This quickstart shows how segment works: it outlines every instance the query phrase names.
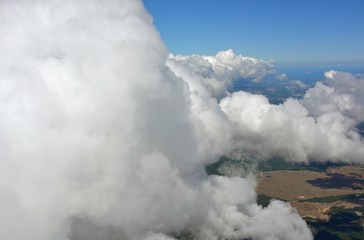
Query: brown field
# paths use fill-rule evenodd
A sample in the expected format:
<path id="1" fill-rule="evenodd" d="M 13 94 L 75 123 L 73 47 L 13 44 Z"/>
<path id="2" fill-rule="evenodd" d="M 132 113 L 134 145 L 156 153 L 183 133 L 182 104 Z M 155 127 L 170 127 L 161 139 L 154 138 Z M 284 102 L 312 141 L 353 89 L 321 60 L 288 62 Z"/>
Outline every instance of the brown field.
<path id="1" fill-rule="evenodd" d="M 342 168 L 330 169 L 326 172 L 302 171 L 279 171 L 259 173 L 257 176 L 259 184 L 257 190 L 258 194 L 264 194 L 273 197 L 288 201 L 307 199 L 317 197 L 325 197 L 343 195 L 364 193 L 364 184 L 362 189 L 354 190 L 350 188 L 324 188 L 312 185 L 306 181 L 309 180 L 329 178 L 331 177 L 326 174 L 331 173 L 338 173 L 355 178 L 363 178 L 364 174 L 364 168 L 356 167 L 344 167 Z"/>
<path id="2" fill-rule="evenodd" d="M 352 176 L 364 179 L 364 169 L 363 167 L 359 167 L 347 166 L 348 167 L 334 168 L 329 168 L 327 172 L 332 173 L 336 173 L 343 174 L 348 176 Z"/>
<path id="3" fill-rule="evenodd" d="M 330 217 L 329 216 L 329 211 L 332 207 L 353 208 L 357 207 L 359 205 L 344 201 L 337 201 L 330 203 L 305 202 L 291 201 L 291 206 L 295 208 L 302 217 L 307 218 L 307 217 L 321 220 L 328 221 Z"/>
<path id="4" fill-rule="evenodd" d="M 313 198 L 320 198 L 354 194 L 364 194 L 364 184 L 362 184 L 364 176 L 364 167 L 351 167 L 330 168 L 325 172 L 303 171 L 279 171 L 259 173 L 257 176 L 259 184 L 257 190 L 258 194 L 263 194 L 275 198 L 287 201 L 304 217 L 307 217 L 324 220 L 328 220 L 328 211 L 333 207 L 353 208 L 359 205 L 342 200 L 329 203 L 324 203 L 301 201 Z M 317 179 L 326 181 L 333 177 L 333 175 L 337 176 L 338 175 L 347 179 L 359 182 L 351 185 L 351 187 L 326 187 L 316 186 L 306 181 L 317 181 Z M 335 183 L 336 179 L 333 179 L 332 183 Z"/>

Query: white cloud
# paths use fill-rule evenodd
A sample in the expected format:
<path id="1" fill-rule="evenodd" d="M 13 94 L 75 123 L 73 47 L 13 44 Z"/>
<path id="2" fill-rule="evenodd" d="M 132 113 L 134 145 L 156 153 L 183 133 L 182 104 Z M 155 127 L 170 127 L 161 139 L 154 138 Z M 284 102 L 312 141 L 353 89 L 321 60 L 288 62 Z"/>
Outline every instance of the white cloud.
<path id="1" fill-rule="evenodd" d="M 255 204 L 253 179 L 251 176 L 245 179 L 234 177 L 236 178 L 229 178 L 215 176 L 210 183 L 205 184 L 204 189 L 210 193 L 208 201 L 215 207 L 211 208 L 207 221 L 199 234 L 201 239 L 209 239 L 216 240 L 223 236 L 228 239 L 267 239 L 271 238 L 276 239 L 312 239 L 312 235 L 306 224 L 295 211 L 291 208 L 289 204 L 278 201 L 273 201 L 268 207 L 263 209 L 259 206 Z"/>
<path id="2" fill-rule="evenodd" d="M 256 80 L 261 80 L 265 75 L 274 73 L 273 66 L 271 62 L 258 59 L 235 54 L 231 48 L 227 50 L 218 52 L 215 56 L 195 55 L 188 56 L 174 55 L 170 55 L 170 60 L 174 60 L 186 66 L 199 75 L 210 78 L 216 78 L 220 80 L 226 79 L 233 80 L 237 80 L 243 78 L 248 78 Z"/>
<path id="3" fill-rule="evenodd" d="M 294 80 L 293 79 L 292 84 L 299 88 L 303 89 L 307 88 L 306 83 L 305 85 L 302 81 L 298 80 Z"/>
<path id="4" fill-rule="evenodd" d="M 310 111 L 313 116 L 317 116 L 326 112 L 338 111 L 356 122 L 357 124 L 364 121 L 364 80 L 349 73 L 333 71 L 325 72 L 325 79 L 324 83 L 317 83 L 315 87 L 307 91 L 306 95 L 304 96 L 303 103 Z"/>
<path id="5" fill-rule="evenodd" d="M 175 240 L 175 238 L 170 237 L 164 234 L 157 234 L 151 233 L 149 236 L 144 239 L 145 240 Z"/>
<path id="6" fill-rule="evenodd" d="M 169 66 L 178 64 L 180 68 L 184 68 L 192 73 L 201 77 L 202 82 L 211 93 L 215 97 L 219 98 L 225 95 L 227 90 L 232 84 L 233 81 L 243 79 L 250 79 L 256 81 L 260 81 L 264 76 L 274 73 L 273 65 L 271 62 L 235 54 L 230 48 L 229 50 L 219 52 L 214 56 L 197 55 L 197 54 L 189 56 L 174 55 L 170 54 L 168 61 Z"/>
<path id="7" fill-rule="evenodd" d="M 288 77 L 286 73 L 282 73 L 278 75 L 277 74 L 276 79 L 280 81 L 284 81 L 288 80 Z"/>
<path id="8" fill-rule="evenodd" d="M 352 95 L 344 93 L 349 87 L 345 85 L 361 85 L 360 80 L 349 74 L 340 73 L 346 76 L 341 82 L 340 86 L 336 83 L 338 90 L 328 85 L 334 85 L 331 80 L 327 79 L 325 84 L 319 83 L 313 88 L 309 90 L 302 100 L 289 99 L 281 105 L 271 105 L 266 97 L 244 92 L 235 92 L 220 100 L 215 98 L 213 92 L 204 83 L 205 79 L 190 69 L 177 62 L 168 62 L 169 67 L 188 84 L 190 91 L 190 97 L 192 105 L 192 113 L 203 127 L 204 131 L 199 132 L 199 147 L 202 152 L 209 152 L 211 156 L 216 156 L 233 153 L 239 156 L 252 154 L 265 158 L 275 155 L 279 155 L 293 161 L 305 162 L 310 161 L 350 161 L 358 163 L 362 162 L 361 156 L 364 152 L 364 146 L 354 127 L 361 121 L 352 119 L 357 117 L 363 112 L 361 108 L 362 104 L 351 106 L 354 95 L 358 98 L 362 96 L 359 92 Z M 301 81 L 294 81 L 299 87 L 307 88 Z M 332 93 L 343 92 L 339 97 Z M 322 94 L 323 89 L 329 93 Z M 350 79 L 354 82 L 349 82 L 346 78 Z M 360 91 L 359 87 L 356 91 Z"/>
<path id="9" fill-rule="evenodd" d="M 354 129 L 355 125 L 352 119 L 346 117 L 339 112 L 328 109 L 317 116 L 311 116 L 311 112 L 300 101 L 292 99 L 288 99 L 281 105 L 271 105 L 265 97 L 244 92 L 232 93 L 232 96 L 222 99 L 220 105 L 222 109 L 231 121 L 234 122 L 237 128 L 234 128 L 232 144 L 237 144 L 234 148 L 246 154 L 248 152 L 266 157 L 277 155 L 282 156 L 293 161 L 300 161 L 305 162 L 309 160 L 314 161 L 350 161 L 358 163 L 362 163 L 362 156 L 364 153 L 364 146 L 362 141 Z M 321 105 L 320 101 L 315 103 L 317 106 Z"/>
<path id="10" fill-rule="evenodd" d="M 190 224 L 199 222 L 205 212 L 198 188 L 188 181 L 197 170 L 200 165 L 196 150 L 197 141 L 193 124 L 190 119 L 189 105 L 185 97 L 185 86 L 165 65 L 167 52 L 140 1 L 129 0 L 117 1 L 31 1 L 1 2 L 2 36 L 0 40 L 1 59 L 0 64 L 0 146 L 1 150 L 0 187 L 2 209 L 7 209 L 7 215 L 1 215 L 0 239 L 37 239 L 41 240 L 64 239 L 81 240 L 89 236 L 95 238 L 101 233 L 103 239 L 112 239 L 113 231 L 124 238 L 143 238 L 151 231 L 171 233 L 178 232 Z"/>

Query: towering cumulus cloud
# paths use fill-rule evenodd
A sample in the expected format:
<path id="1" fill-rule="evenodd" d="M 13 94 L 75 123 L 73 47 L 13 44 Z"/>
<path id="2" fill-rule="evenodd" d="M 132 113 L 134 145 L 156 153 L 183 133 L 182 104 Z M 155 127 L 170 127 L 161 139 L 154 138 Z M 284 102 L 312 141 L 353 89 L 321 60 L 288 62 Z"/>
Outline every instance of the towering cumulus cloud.
<path id="1" fill-rule="evenodd" d="M 206 78 L 229 82 L 233 78 L 244 76 L 258 79 L 271 70 L 271 64 L 234 55 L 232 51 L 222 52 L 214 57 L 193 58 L 193 63 L 178 57 L 170 57 L 141 2 L 136 0 L 47 0 L 0 1 L 0 151 L 0 239 L 74 240 L 185 239 L 313 239 L 305 223 L 289 205 L 275 200 L 266 208 L 256 205 L 255 178 L 247 173 L 246 178 L 207 176 L 203 164 L 215 161 L 222 155 L 234 152 L 268 155 L 281 154 L 293 160 L 305 160 L 310 156 L 317 156 L 325 160 L 358 159 L 363 150 L 361 139 L 353 130 L 355 124 L 363 120 L 361 92 L 352 91 L 350 86 L 358 81 L 355 77 L 334 72 L 327 73 L 329 85 L 318 85 L 309 91 L 302 101 L 290 100 L 279 106 L 271 105 L 265 97 L 242 92 L 231 94 L 226 92 L 227 83 L 223 83 L 218 87 L 206 82 Z M 325 148 L 335 147 L 334 151 L 320 152 Z M 319 92 L 325 92 L 328 96 L 321 100 Z M 343 76 L 347 85 L 338 81 Z M 198 70 L 202 65 L 206 65 L 205 70 Z"/>
<path id="2" fill-rule="evenodd" d="M 225 95 L 227 89 L 231 86 L 233 81 L 238 80 L 243 78 L 247 79 L 251 79 L 255 81 L 259 81 L 268 74 L 272 74 L 275 72 L 271 62 L 266 61 L 234 54 L 233 50 L 230 49 L 225 51 L 221 51 L 214 56 L 197 55 L 197 54 L 189 56 L 176 55 L 170 55 L 168 60 L 170 64 L 178 64 L 188 69 L 191 73 L 202 77 L 204 86 L 206 88 L 210 91 L 213 97 L 220 98 Z"/>

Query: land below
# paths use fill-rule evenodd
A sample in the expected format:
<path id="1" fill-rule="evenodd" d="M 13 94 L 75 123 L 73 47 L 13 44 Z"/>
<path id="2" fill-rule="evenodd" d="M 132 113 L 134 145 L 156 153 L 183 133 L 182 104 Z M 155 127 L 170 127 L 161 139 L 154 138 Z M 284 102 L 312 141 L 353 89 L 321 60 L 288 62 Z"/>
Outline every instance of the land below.
<path id="1" fill-rule="evenodd" d="M 329 168 L 324 171 L 294 170 L 289 170 L 262 172 L 257 174 L 258 182 L 258 203 L 264 206 L 268 204 L 273 199 L 279 199 L 290 203 L 307 222 L 311 228 L 315 235 L 315 240 L 333 240 L 338 239 L 351 240 L 364 239 L 364 220 L 363 216 L 364 208 L 364 167 L 345 166 L 343 167 L 335 167 Z"/>
<path id="2" fill-rule="evenodd" d="M 360 240 L 364 239 L 364 167 L 359 166 L 328 164 L 311 164 L 307 165 L 299 164 L 287 163 L 282 159 L 274 158 L 268 161 L 262 162 L 256 166 L 258 184 L 257 191 L 258 197 L 257 201 L 259 205 L 266 206 L 274 199 L 285 201 L 290 203 L 305 220 L 313 232 L 315 240 Z M 251 165 L 227 158 L 223 158 L 218 162 L 206 167 L 208 174 L 229 175 L 244 175 L 245 170 L 251 168 Z"/>

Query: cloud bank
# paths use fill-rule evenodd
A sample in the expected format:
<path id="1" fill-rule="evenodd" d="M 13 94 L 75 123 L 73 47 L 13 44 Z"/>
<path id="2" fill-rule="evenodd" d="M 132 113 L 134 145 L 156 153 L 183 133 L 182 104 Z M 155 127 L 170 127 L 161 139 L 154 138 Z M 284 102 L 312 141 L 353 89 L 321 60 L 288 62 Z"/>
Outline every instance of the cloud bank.
<path id="1" fill-rule="evenodd" d="M 303 98 L 299 100 L 290 98 L 280 105 L 270 104 L 267 97 L 242 91 L 229 93 L 226 84 L 224 89 L 226 96 L 220 99 L 215 97 L 215 91 L 206 86 L 206 75 L 197 75 L 199 71 L 194 68 L 186 68 L 186 62 L 178 63 L 169 60 L 167 64 L 176 74 L 189 85 L 193 115 L 202 122 L 205 130 L 204 135 L 199 138 L 206 142 L 205 150 L 210 149 L 220 151 L 217 155 L 222 154 L 235 154 L 235 158 L 244 158 L 244 156 L 258 156 L 258 158 L 266 159 L 272 156 L 281 156 L 288 160 L 299 162 L 319 161 L 348 162 L 362 164 L 364 151 L 363 141 L 356 130 L 356 126 L 363 121 L 364 105 L 364 98 L 363 79 L 350 73 L 332 71 L 326 72 L 324 82 L 319 82 L 312 88 L 307 91 Z M 300 80 L 295 82 L 299 87 L 307 88 Z M 216 80 L 224 82 L 226 78 L 224 78 Z"/>
<path id="2" fill-rule="evenodd" d="M 244 77 L 258 79 L 273 70 L 270 63 L 243 57 L 230 51 L 220 52 L 214 57 L 186 57 L 170 56 L 141 1 L 131 0 L 86 1 L 60 0 L 21 0 L 0 2 L 1 29 L 0 48 L 2 55 L 0 59 L 0 204 L 2 211 L 0 218 L 0 238 L 19 240 L 27 239 L 50 240 L 134 239 L 167 240 L 179 238 L 214 239 L 312 239 L 312 234 L 300 216 L 286 203 L 274 201 L 266 208 L 256 205 L 255 178 L 248 174 L 245 178 L 213 176 L 206 176 L 204 165 L 230 153 L 240 154 L 281 155 L 295 161 L 322 160 L 362 162 L 363 144 L 354 127 L 362 118 L 362 87 L 352 88 L 363 81 L 347 73 L 328 72 L 326 85 L 319 83 L 299 101 L 290 99 L 281 105 L 271 105 L 265 97 L 244 92 L 227 93 L 229 83 L 237 78 Z M 330 97 L 322 99 L 318 93 L 324 91 Z"/>
<path id="3" fill-rule="evenodd" d="M 235 54 L 231 48 L 227 50 L 218 52 L 215 56 L 197 55 L 197 54 L 189 56 L 176 55 L 170 54 L 168 61 L 170 65 L 177 64 L 181 67 L 183 67 L 192 74 L 197 75 L 201 78 L 205 88 L 207 88 L 211 93 L 213 97 L 218 98 L 224 96 L 228 88 L 231 87 L 233 81 L 241 79 L 247 79 L 255 81 L 259 81 L 267 75 L 275 73 L 272 62 L 262 60 Z"/>

